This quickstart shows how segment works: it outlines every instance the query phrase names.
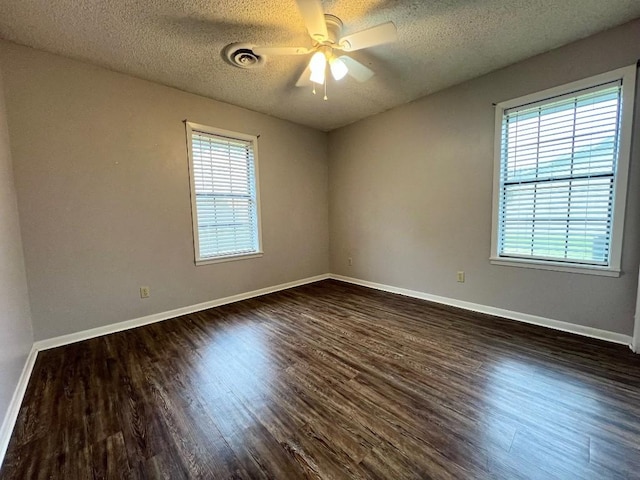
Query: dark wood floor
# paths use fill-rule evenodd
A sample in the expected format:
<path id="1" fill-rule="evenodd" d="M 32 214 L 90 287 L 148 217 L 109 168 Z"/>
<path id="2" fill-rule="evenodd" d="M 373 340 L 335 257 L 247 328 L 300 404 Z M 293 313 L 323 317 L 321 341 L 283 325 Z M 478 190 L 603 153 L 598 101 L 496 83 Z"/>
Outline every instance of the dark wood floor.
<path id="1" fill-rule="evenodd" d="M 619 346 L 332 281 L 326 281 L 43 352 L 39 355 L 2 470 L 0 479 L 179 478 L 332 478 L 579 479 L 640 478 L 640 357 Z"/>

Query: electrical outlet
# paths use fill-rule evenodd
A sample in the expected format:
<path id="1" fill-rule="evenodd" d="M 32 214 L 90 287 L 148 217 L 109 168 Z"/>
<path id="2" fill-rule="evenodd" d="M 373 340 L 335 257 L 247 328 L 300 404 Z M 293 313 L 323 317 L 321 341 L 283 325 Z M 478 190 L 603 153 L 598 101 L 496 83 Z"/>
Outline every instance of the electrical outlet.
<path id="1" fill-rule="evenodd" d="M 140 297 L 143 298 L 149 298 L 150 296 L 150 287 L 146 286 L 142 286 L 141 288 L 140 286 Z"/>
<path id="2" fill-rule="evenodd" d="M 353 262 L 352 257 L 348 257 L 348 266 L 352 266 L 353 264 Z"/>
<path id="3" fill-rule="evenodd" d="M 466 282 L 465 281 L 465 272 L 463 271 L 458 271 L 457 274 L 457 282 L 462 283 Z"/>

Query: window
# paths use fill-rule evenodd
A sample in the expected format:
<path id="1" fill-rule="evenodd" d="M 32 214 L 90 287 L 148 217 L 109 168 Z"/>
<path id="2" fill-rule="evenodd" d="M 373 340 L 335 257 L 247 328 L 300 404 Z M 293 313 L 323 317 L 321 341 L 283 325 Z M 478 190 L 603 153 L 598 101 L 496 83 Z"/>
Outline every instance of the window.
<path id="1" fill-rule="evenodd" d="M 215 129 L 187 122 L 186 124 L 188 143 L 195 256 L 196 265 L 257 256 L 261 255 L 261 247 L 258 196 L 257 167 L 257 137 Z"/>
<path id="2" fill-rule="evenodd" d="M 493 229 L 491 262 L 495 264 L 519 266 L 615 276 L 619 275 L 628 168 L 629 163 L 636 65 L 497 105 Z"/>

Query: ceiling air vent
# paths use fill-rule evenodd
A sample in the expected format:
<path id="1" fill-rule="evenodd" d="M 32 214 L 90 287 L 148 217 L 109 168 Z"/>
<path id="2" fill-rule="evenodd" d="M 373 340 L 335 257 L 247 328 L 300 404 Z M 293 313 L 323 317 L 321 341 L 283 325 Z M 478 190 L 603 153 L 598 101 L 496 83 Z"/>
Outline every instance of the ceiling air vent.
<path id="1" fill-rule="evenodd" d="M 265 61 L 264 57 L 260 56 L 253 52 L 253 45 L 246 43 L 234 43 L 225 47 L 223 51 L 223 57 L 232 65 L 244 69 L 253 69 L 258 68 L 264 65 Z"/>

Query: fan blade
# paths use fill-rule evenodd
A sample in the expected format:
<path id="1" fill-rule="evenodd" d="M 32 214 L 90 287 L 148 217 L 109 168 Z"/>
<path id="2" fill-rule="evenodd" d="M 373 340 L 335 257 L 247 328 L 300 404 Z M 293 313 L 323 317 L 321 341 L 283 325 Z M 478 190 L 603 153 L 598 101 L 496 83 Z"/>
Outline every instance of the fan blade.
<path id="1" fill-rule="evenodd" d="M 321 42 L 328 39 L 328 33 L 321 1 L 319 0 L 297 0 L 297 4 L 309 34 L 316 41 Z"/>
<path id="2" fill-rule="evenodd" d="M 290 47 L 274 46 L 272 47 L 266 46 L 264 47 L 255 47 L 252 49 L 255 54 L 268 56 L 271 55 L 277 56 L 292 55 L 303 55 L 309 53 L 311 49 L 304 47 Z"/>
<path id="3" fill-rule="evenodd" d="M 359 82 L 365 82 L 371 78 L 374 74 L 374 72 L 366 66 L 350 57 L 344 55 L 338 58 L 343 61 L 347 65 L 348 69 L 348 74 Z"/>
<path id="4" fill-rule="evenodd" d="M 308 64 L 304 71 L 296 83 L 296 87 L 306 87 L 311 86 L 311 82 L 310 78 L 311 74 L 310 65 Z"/>
<path id="5" fill-rule="evenodd" d="M 342 49 L 348 52 L 383 44 L 397 41 L 397 30 L 393 22 L 387 22 L 377 26 L 358 32 L 346 36 L 340 39 L 339 44 Z"/>

